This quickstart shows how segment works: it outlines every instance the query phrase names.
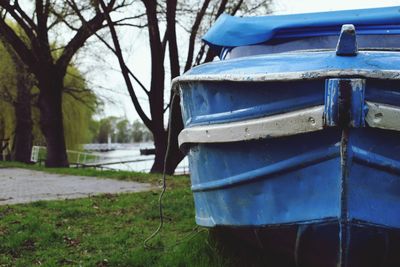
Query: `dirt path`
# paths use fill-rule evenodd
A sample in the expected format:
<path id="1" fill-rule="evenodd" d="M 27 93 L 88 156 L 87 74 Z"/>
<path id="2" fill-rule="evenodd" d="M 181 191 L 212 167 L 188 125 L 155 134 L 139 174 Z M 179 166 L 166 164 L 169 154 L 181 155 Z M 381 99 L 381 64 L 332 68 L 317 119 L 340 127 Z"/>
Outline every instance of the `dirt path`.
<path id="1" fill-rule="evenodd" d="M 97 194 L 110 193 L 136 192 L 147 191 L 153 188 L 150 184 L 141 183 L 98 178 L 66 175 L 52 174 L 36 171 L 24 169 L 8 168 L 0 168 L 0 205 L 22 203 L 26 203 L 41 200 L 45 200 L 68 199 L 86 197 Z"/>

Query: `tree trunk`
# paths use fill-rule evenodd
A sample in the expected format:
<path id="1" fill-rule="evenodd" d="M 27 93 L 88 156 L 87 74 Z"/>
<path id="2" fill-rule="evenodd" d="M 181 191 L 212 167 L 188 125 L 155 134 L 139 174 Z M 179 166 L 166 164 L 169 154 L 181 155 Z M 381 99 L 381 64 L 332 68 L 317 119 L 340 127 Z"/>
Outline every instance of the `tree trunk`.
<path id="1" fill-rule="evenodd" d="M 168 142 L 170 142 L 167 160 L 166 163 L 166 174 L 173 175 L 178 164 L 181 162 L 185 155 L 180 150 L 178 144 L 178 136 L 180 132 L 183 128 L 183 124 L 181 111 L 179 98 L 177 95 L 171 106 L 172 110 L 172 118 L 171 127 L 167 130 L 171 130 L 170 140 L 168 140 L 168 132 L 164 131 L 154 135 L 155 153 L 155 160 L 151 172 L 161 173 L 164 169 L 164 164 L 167 150 Z"/>
<path id="2" fill-rule="evenodd" d="M 64 135 L 62 108 L 62 102 L 63 76 L 49 72 L 46 73 L 53 78 L 46 78 L 39 80 L 39 85 L 40 91 L 39 98 L 40 120 L 40 126 L 46 141 L 47 150 L 46 167 L 68 167 L 69 165 L 66 152 L 66 147 Z"/>
<path id="3" fill-rule="evenodd" d="M 156 1 L 144 1 L 147 16 L 149 36 L 149 42 L 151 53 L 151 82 L 149 96 L 150 106 L 150 110 L 152 121 L 150 130 L 152 133 L 154 138 L 155 152 L 155 160 L 151 170 L 152 173 L 163 173 L 164 160 L 167 142 L 167 136 L 164 126 L 164 81 L 165 77 L 164 60 L 164 52 L 162 43 L 160 37 L 160 33 L 158 25 L 157 10 L 157 5 Z"/>
<path id="4" fill-rule="evenodd" d="M 167 142 L 167 135 L 166 131 L 164 129 L 160 130 L 156 131 L 158 132 L 152 132 L 154 140 L 155 152 L 155 157 L 153 165 L 151 169 L 152 174 L 153 173 L 163 173 L 164 167 L 164 161 L 166 152 Z"/>
<path id="5" fill-rule="evenodd" d="M 178 136 L 179 132 L 183 129 L 183 124 L 181 114 L 181 110 L 179 102 L 179 97 L 172 94 L 175 93 L 171 91 L 170 110 L 171 121 L 168 131 L 170 131 L 170 139 L 166 141 L 170 142 L 169 149 L 167 157 L 166 166 L 166 173 L 172 175 L 176 168 L 179 163 L 184 157 L 183 153 L 179 150 L 178 141 Z M 179 55 L 177 42 L 176 29 L 176 12 L 177 0 L 171 0 L 167 2 L 167 31 L 168 37 L 169 55 L 171 71 L 171 80 L 180 75 Z M 189 50 L 194 48 L 189 47 Z"/>
<path id="6" fill-rule="evenodd" d="M 24 65 L 18 60 L 15 61 L 17 69 L 17 99 L 14 105 L 15 111 L 16 120 L 16 124 L 13 147 L 12 160 L 27 163 L 31 163 L 31 153 L 33 138 L 32 131 L 33 125 L 31 109 L 31 83 L 29 75 L 26 70 Z"/>
<path id="7" fill-rule="evenodd" d="M 28 69 L 10 45 L 2 38 L 0 38 L 1 43 L 5 47 L 15 66 L 16 78 L 17 99 L 13 102 L 16 120 L 16 124 L 13 145 L 11 156 L 11 160 L 27 163 L 31 163 L 31 152 L 33 139 L 32 128 L 33 130 L 33 125 L 31 109 L 31 96 L 32 80 L 29 74 Z"/>
<path id="8" fill-rule="evenodd" d="M 172 121 L 168 130 L 171 131 L 170 135 L 170 142 L 171 142 L 170 146 L 169 153 L 166 164 L 166 173 L 170 175 L 174 173 L 176 168 L 185 156 L 182 152 L 179 147 L 178 140 L 178 136 L 183 128 L 183 123 L 179 96 L 174 96 L 170 108 L 172 109 L 171 116 Z"/>

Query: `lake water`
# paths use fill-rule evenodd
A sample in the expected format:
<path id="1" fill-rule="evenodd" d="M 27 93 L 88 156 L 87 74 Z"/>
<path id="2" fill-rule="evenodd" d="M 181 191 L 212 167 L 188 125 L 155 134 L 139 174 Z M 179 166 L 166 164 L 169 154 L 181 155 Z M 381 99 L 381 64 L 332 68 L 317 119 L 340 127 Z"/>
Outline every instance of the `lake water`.
<path id="1" fill-rule="evenodd" d="M 125 144 L 122 148 L 106 152 L 96 152 L 96 154 L 102 157 L 101 163 L 116 163 L 109 165 L 105 165 L 105 167 L 118 170 L 133 171 L 145 172 L 149 172 L 152 166 L 154 159 L 154 155 L 140 155 L 140 149 L 147 148 L 152 148 L 154 147 L 152 143 L 142 143 L 138 144 Z M 179 164 L 175 172 L 177 174 L 188 174 L 188 160 L 186 156 L 183 161 Z M 136 161 L 134 162 L 130 162 L 124 163 L 127 161 Z"/>

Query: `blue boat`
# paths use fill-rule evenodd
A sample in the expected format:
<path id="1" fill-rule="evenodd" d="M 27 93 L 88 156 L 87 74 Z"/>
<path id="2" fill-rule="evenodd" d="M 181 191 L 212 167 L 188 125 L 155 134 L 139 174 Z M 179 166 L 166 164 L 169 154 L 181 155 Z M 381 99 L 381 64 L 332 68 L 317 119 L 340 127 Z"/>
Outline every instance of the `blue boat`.
<path id="1" fill-rule="evenodd" d="M 400 135 L 400 7 L 289 15 L 238 18 L 222 15 L 203 39 L 219 54 L 221 60 L 195 67 L 174 81 L 174 87 L 179 88 L 185 129 L 179 135 L 180 147 L 188 153 L 196 212 L 196 223 L 201 226 L 217 228 L 240 235 L 277 259 L 275 266 L 400 266 Z"/>

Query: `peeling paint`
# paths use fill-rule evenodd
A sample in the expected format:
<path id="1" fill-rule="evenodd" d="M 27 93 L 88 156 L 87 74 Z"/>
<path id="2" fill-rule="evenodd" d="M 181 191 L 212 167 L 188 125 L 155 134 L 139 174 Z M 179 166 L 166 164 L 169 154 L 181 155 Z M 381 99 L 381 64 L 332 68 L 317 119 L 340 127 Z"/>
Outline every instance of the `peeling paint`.
<path id="1" fill-rule="evenodd" d="M 366 118 L 366 123 L 371 127 L 392 130 L 400 131 L 400 107 L 397 107 L 385 104 L 380 103 L 376 103 L 367 101 L 368 111 Z"/>

